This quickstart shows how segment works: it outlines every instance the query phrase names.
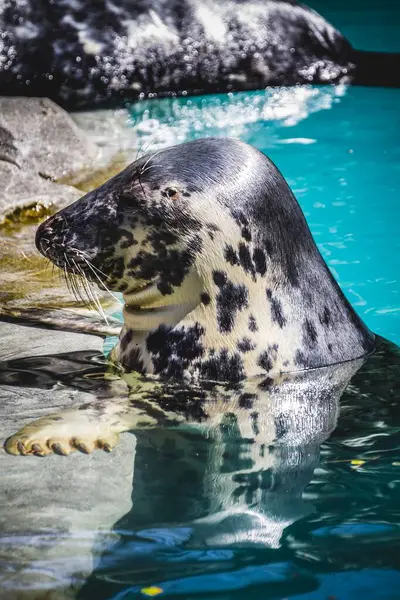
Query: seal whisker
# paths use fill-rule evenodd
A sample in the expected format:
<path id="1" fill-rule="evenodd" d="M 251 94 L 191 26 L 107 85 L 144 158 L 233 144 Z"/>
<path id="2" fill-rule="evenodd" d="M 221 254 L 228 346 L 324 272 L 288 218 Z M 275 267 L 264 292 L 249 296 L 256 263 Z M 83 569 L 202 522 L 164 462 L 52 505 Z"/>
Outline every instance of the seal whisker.
<path id="1" fill-rule="evenodd" d="M 139 160 L 143 155 L 144 157 L 153 143 L 155 137 L 156 139 L 156 134 L 152 135 L 148 140 L 143 140 L 139 145 L 139 147 L 136 154 L 135 161 Z"/>
<path id="2" fill-rule="evenodd" d="M 146 140 L 143 140 L 139 146 L 139 148 L 136 155 L 135 161 L 139 159 L 141 157 L 139 156 L 144 156 L 149 150 L 149 148 L 161 138 L 161 135 L 166 135 L 164 134 L 168 131 L 166 127 L 164 127 L 164 130 L 154 134 L 147 139 L 147 143 L 146 144 Z M 144 152 L 141 154 L 142 150 Z"/>
<path id="3" fill-rule="evenodd" d="M 108 275 L 103 271 L 94 265 L 88 258 L 87 253 L 79 249 L 71 247 L 70 249 L 75 252 L 78 256 L 84 260 L 87 265 L 92 271 L 95 276 L 103 287 L 104 291 L 107 291 L 115 300 L 121 304 L 123 304 L 111 291 L 101 279 L 97 274 L 98 273 L 108 279 Z"/>
<path id="4" fill-rule="evenodd" d="M 97 273 L 107 278 L 108 275 L 93 265 L 87 257 L 87 255 L 84 251 L 70 246 L 70 250 L 74 251 L 79 258 L 83 259 L 86 264 L 98 281 L 99 287 L 111 295 L 115 301 L 122 305 L 123 304 L 117 296 L 115 296 L 102 280 Z M 86 276 L 81 268 L 79 268 L 80 273 L 89 286 L 90 283 Z M 78 268 L 76 261 L 74 261 L 74 264 L 78 270 Z"/>
<path id="5" fill-rule="evenodd" d="M 160 166 L 157 164 L 152 164 L 154 165 L 150 165 L 145 168 L 145 169 L 140 171 L 140 176 L 141 176 L 145 173 L 152 168 L 155 168 Z"/>
<path id="6" fill-rule="evenodd" d="M 142 175 L 144 173 L 146 168 L 150 162 L 152 160 L 164 150 L 165 149 L 160 149 L 149 157 L 146 162 L 141 168 L 140 171 Z"/>
<path id="7" fill-rule="evenodd" d="M 78 298 L 75 290 L 72 284 L 72 278 L 69 274 L 65 265 L 64 265 L 63 269 L 59 272 L 60 277 L 65 283 L 70 294 L 72 294 L 78 301 Z"/>
<path id="8" fill-rule="evenodd" d="M 74 280 L 80 292 L 80 287 L 81 285 L 89 301 L 89 305 L 99 312 L 96 300 L 94 297 L 92 289 L 88 287 L 85 283 L 84 275 L 78 264 L 71 258 L 73 264 L 75 268 L 79 274 L 79 278 L 74 279 Z"/>
<path id="9" fill-rule="evenodd" d="M 95 289 L 91 285 L 80 265 L 78 264 L 72 259 L 73 264 L 78 271 L 81 277 L 81 283 L 85 292 L 89 298 L 93 301 L 98 312 L 102 318 L 103 318 L 107 325 L 109 325 L 106 315 L 102 307 L 97 293 Z"/>
<path id="10" fill-rule="evenodd" d="M 70 284 L 72 292 L 76 299 L 77 300 L 83 303 L 85 307 L 91 308 L 93 304 L 96 306 L 95 302 L 87 292 L 88 291 L 84 288 L 85 294 L 86 292 L 86 297 L 82 294 L 81 289 L 82 280 L 74 274 L 67 271 L 66 265 L 71 269 L 71 264 L 68 257 L 66 253 L 64 253 L 65 263 L 64 268 L 65 278 L 67 285 Z M 80 273 L 80 271 L 76 263 L 71 259 L 74 268 Z"/>
<path id="11" fill-rule="evenodd" d="M 48 246 L 47 248 L 43 248 L 43 252 L 46 257 L 50 249 L 49 247 L 50 241 L 48 238 L 44 237 L 41 239 L 48 244 Z"/>
<path id="12" fill-rule="evenodd" d="M 142 176 L 152 168 L 158 167 L 157 163 L 156 165 L 150 165 L 143 169 L 138 172 L 138 182 L 141 188 L 143 195 L 146 196 L 145 190 L 143 187 L 141 179 Z"/>
<path id="13" fill-rule="evenodd" d="M 82 256 L 83 259 L 87 265 L 99 282 L 100 285 L 102 286 L 104 290 L 110 294 L 118 303 L 122 305 L 123 304 L 117 296 L 111 292 L 111 291 L 101 279 L 94 269 L 93 265 L 84 257 Z M 98 272 L 102 273 L 101 271 Z"/>

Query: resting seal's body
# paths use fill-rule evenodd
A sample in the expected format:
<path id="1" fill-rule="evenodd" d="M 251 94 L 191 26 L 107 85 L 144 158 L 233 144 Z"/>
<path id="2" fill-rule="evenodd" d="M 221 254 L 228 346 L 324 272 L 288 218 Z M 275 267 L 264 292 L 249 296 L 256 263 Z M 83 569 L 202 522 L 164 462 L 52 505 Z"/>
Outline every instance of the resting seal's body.
<path id="1" fill-rule="evenodd" d="M 117 400 L 91 407 L 33 423 L 7 441 L 8 452 L 46 454 L 52 450 L 67 453 L 93 439 L 86 448 L 113 446 L 119 431 L 165 425 L 173 426 L 197 419 L 215 427 L 227 411 L 228 404 L 215 386 L 219 382 L 230 385 L 230 408 L 243 431 L 251 426 L 251 414 L 261 415 L 272 401 L 285 405 L 292 397 L 338 398 L 351 375 L 374 348 L 374 337 L 359 319 L 336 284 L 315 245 L 300 208 L 280 172 L 260 151 L 238 140 L 208 138 L 169 148 L 138 160 L 114 178 L 44 222 L 37 231 L 36 243 L 40 251 L 60 268 L 82 276 L 112 290 L 122 292 L 125 303 L 123 313 L 124 325 L 112 357 L 130 390 L 130 405 Z M 254 427 L 261 441 L 269 427 L 266 419 L 264 428 Z M 192 402 L 189 384 L 200 399 Z M 157 376 L 158 383 L 147 382 L 146 375 Z M 293 381 L 298 381 L 297 392 L 293 393 Z M 90 424 L 97 426 L 90 433 Z"/>
<path id="2" fill-rule="evenodd" d="M 237 140 L 211 138 L 173 147 L 139 160 L 102 186 L 53 216 L 38 228 L 36 243 L 43 255 L 68 272 L 79 274 L 124 294 L 124 327 L 112 356 L 116 364 L 107 374 L 80 368 L 75 386 L 93 386 L 98 400 L 92 404 L 74 408 L 30 423 L 4 443 L 10 454 L 68 454 L 76 449 L 87 453 L 99 448 L 109 451 L 118 441 L 118 433 L 129 430 L 136 434 L 138 458 L 133 512 L 134 527 L 145 528 L 149 536 L 161 503 L 166 505 L 171 495 L 171 481 L 180 491 L 176 512 L 173 506 L 167 524 L 184 524 L 185 535 L 196 547 L 257 544 L 277 548 L 284 528 L 311 510 L 302 503 L 302 493 L 318 461 L 320 444 L 335 427 L 341 393 L 374 347 L 374 338 L 349 305 L 318 252 L 296 200 L 276 167 L 259 151 Z M 44 358 L 33 361 L 32 369 L 50 371 Z M 369 359 L 376 362 L 385 356 L 385 348 Z M 30 369 L 25 358 L 23 369 Z"/>
<path id="3" fill-rule="evenodd" d="M 300 208 L 285 181 L 274 165 L 259 151 L 237 140 L 210 138 L 176 146 L 142 158 L 102 186 L 61 211 L 40 226 L 36 239 L 39 250 L 57 265 L 77 273 L 82 272 L 91 280 L 101 276 L 107 288 L 122 292 L 125 301 L 123 330 L 113 356 L 125 369 L 175 378 L 235 381 L 261 374 L 272 377 L 288 372 L 321 367 L 362 357 L 373 350 L 374 338 L 357 316 L 335 282 L 316 247 Z"/>
<path id="4" fill-rule="evenodd" d="M 236 140 L 206 139 L 168 149 L 138 161 L 110 181 L 40 225 L 37 235 L 37 247 L 58 266 L 124 293 L 124 326 L 113 357 L 123 366 L 97 366 L 99 357 L 61 354 L 10 360 L 2 367 L 7 385 L 18 385 L 22 373 L 39 385 L 90 390 L 96 401 L 31 422 L 4 443 L 10 454 L 68 454 L 76 450 L 88 453 L 99 447 L 108 452 L 118 441 L 118 433 L 131 430 L 137 438 L 136 456 L 125 456 L 134 463 L 133 508 L 114 529 L 127 532 L 111 556 L 108 548 L 103 565 L 96 560 L 99 576 L 80 596 L 108 598 L 116 592 L 112 571 L 124 574 L 124 596 L 130 568 L 137 585 L 139 570 L 141 584 L 154 584 L 154 573 L 165 573 L 165 578 L 187 577 L 188 564 L 194 565 L 189 548 L 195 549 L 196 575 L 210 571 L 207 555 L 199 558 L 202 549 L 255 545 L 273 549 L 286 544 L 282 553 L 296 564 L 307 555 L 307 544 L 321 518 L 311 519 L 299 544 L 294 529 L 281 540 L 285 528 L 314 510 L 311 502 L 302 495 L 319 461 L 319 446 L 335 429 L 341 394 L 346 405 L 344 429 L 353 433 L 342 445 L 346 460 L 367 459 L 359 439 L 368 439 L 368 454 L 374 459 L 379 456 L 376 444 L 387 452 L 387 442 L 375 442 L 396 429 L 393 420 L 400 357 L 384 342 L 363 366 L 364 358 L 374 347 L 374 339 L 346 301 L 317 250 L 300 209 L 282 176 L 268 159 L 253 148 Z M 325 522 L 332 524 L 332 486 L 345 467 L 338 465 L 330 480 L 324 475 L 316 475 L 330 499 Z M 231 554 L 224 566 L 248 565 L 249 555 Z M 335 461 L 335 452 L 326 447 L 325 460 Z M 363 519 L 368 508 L 362 503 L 359 513 Z M 98 486 L 110 486 L 106 478 L 99 479 Z"/>
<path id="5" fill-rule="evenodd" d="M 15 0 L 5 0 L 0 10 L 0 95 L 48 96 L 65 107 L 78 108 L 135 99 L 151 94 L 186 93 L 205 93 L 264 88 L 269 85 L 291 85 L 301 83 L 337 83 L 343 81 L 365 85 L 400 85 L 399 58 L 394 54 L 356 51 L 346 39 L 317 13 L 305 6 L 289 0 L 153 0 L 100 2 L 53 0 L 29 0 L 22 3 Z"/>

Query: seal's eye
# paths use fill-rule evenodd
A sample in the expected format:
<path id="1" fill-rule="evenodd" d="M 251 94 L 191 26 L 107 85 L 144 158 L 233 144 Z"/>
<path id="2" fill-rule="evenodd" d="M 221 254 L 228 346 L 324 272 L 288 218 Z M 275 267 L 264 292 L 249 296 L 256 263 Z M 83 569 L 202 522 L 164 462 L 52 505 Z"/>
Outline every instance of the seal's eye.
<path id="1" fill-rule="evenodd" d="M 168 187 L 165 191 L 165 195 L 170 198 L 175 200 L 178 199 L 179 195 L 179 192 L 177 188 L 173 187 Z"/>

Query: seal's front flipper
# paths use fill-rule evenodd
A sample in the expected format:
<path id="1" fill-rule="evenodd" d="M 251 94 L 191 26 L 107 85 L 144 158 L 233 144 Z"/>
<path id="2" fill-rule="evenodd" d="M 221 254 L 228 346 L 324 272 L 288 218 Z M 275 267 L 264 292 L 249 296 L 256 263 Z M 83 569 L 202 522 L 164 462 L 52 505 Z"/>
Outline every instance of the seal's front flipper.
<path id="1" fill-rule="evenodd" d="M 52 453 L 67 455 L 77 450 L 86 453 L 92 453 L 96 448 L 109 452 L 118 444 L 119 434 L 126 431 L 153 428 L 161 425 L 173 427 L 185 421 L 184 416 L 161 409 L 156 400 L 143 398 L 144 391 L 150 392 L 156 390 L 153 384 L 139 385 L 130 393 L 129 398 L 118 399 L 114 396 L 73 409 L 62 411 L 29 423 L 15 434 L 6 440 L 4 447 L 7 453 L 15 455 L 28 455 L 45 456 Z"/>
<path id="2" fill-rule="evenodd" d="M 4 447 L 7 453 L 15 455 L 28 455 L 45 456 L 52 453 L 67 455 L 77 450 L 86 453 L 90 453 L 99 448 L 109 453 L 117 444 L 119 439 L 119 433 L 134 428 L 140 418 L 140 412 L 130 406 L 129 401 L 117 402 L 111 401 L 89 404 L 76 409 L 63 411 L 37 420 L 30 423 L 6 440 Z"/>

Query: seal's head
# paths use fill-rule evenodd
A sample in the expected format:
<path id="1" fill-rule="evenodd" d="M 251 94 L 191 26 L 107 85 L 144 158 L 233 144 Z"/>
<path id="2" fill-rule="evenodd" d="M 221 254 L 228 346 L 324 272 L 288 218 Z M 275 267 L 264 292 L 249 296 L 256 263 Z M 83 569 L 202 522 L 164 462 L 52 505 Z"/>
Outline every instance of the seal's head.
<path id="1" fill-rule="evenodd" d="M 300 208 L 284 179 L 270 160 L 251 146 L 234 139 L 208 138 L 169 148 L 141 158 L 100 187 L 56 214 L 39 227 L 36 240 L 38 250 L 60 267 L 84 276 L 124 295 L 124 326 L 115 354 L 126 368 L 172 376 L 202 376 L 212 379 L 236 379 L 262 372 L 271 376 L 281 372 L 319 367 L 360 357 L 373 349 L 373 337 L 356 315 L 333 279 L 316 247 Z"/>

